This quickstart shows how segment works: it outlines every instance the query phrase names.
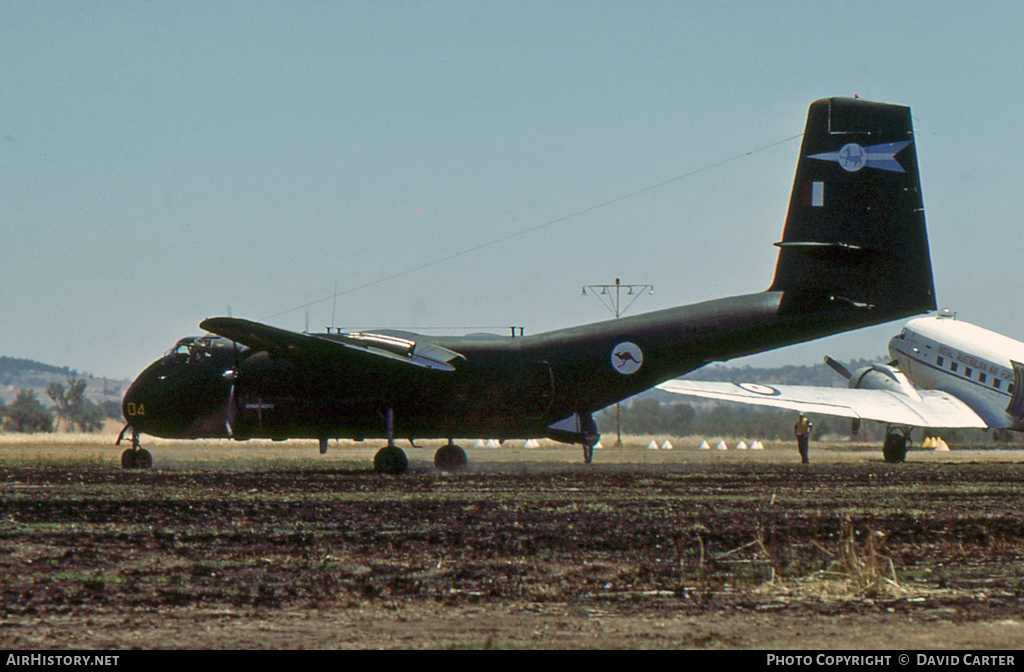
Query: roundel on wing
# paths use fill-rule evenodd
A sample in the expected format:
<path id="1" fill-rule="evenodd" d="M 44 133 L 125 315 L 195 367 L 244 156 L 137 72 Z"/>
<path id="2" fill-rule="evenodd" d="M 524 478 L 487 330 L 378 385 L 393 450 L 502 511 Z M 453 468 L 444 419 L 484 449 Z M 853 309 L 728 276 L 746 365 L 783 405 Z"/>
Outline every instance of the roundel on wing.
<path id="1" fill-rule="evenodd" d="M 739 387 L 753 393 L 769 396 L 780 396 L 780 391 L 770 386 L 752 383 L 740 383 Z"/>
<path id="2" fill-rule="evenodd" d="M 611 362 L 614 370 L 621 374 L 627 375 L 635 373 L 641 366 L 643 362 L 643 354 L 640 348 L 632 342 L 621 342 L 612 349 Z"/>

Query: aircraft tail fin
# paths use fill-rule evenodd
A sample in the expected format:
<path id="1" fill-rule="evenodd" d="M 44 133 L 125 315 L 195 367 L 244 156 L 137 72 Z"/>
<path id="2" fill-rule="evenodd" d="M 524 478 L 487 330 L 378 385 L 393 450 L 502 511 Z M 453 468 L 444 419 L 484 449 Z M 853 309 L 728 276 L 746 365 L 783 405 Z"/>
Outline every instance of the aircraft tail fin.
<path id="1" fill-rule="evenodd" d="M 800 313 L 840 307 L 872 313 L 872 323 L 936 309 L 934 290 L 910 108 L 850 98 L 829 98 L 816 101 L 810 107 L 782 241 L 772 290 L 784 292 L 781 309 L 787 313 Z"/>

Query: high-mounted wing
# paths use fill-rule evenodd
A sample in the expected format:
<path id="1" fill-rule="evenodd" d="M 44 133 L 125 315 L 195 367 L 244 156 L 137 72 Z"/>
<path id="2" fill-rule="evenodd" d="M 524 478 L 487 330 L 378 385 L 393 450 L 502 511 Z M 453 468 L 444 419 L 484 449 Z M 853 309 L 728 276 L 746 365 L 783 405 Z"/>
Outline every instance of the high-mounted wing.
<path id="1" fill-rule="evenodd" d="M 247 346 L 255 350 L 268 350 L 286 356 L 318 355 L 347 356 L 358 359 L 363 356 L 382 359 L 427 369 L 450 372 L 455 370 L 454 362 L 465 357 L 456 352 L 431 343 L 421 342 L 389 334 L 359 333 L 317 335 L 294 332 L 243 319 L 219 317 L 206 319 L 200 324 L 201 328 Z"/>
<path id="2" fill-rule="evenodd" d="M 657 386 L 660 389 L 677 394 L 740 403 L 778 407 L 805 412 L 872 420 L 899 425 L 934 428 L 987 428 L 985 421 L 966 404 L 949 393 L 933 390 L 918 390 L 920 399 L 880 389 L 861 389 L 743 383 L 713 382 L 671 380 Z"/>

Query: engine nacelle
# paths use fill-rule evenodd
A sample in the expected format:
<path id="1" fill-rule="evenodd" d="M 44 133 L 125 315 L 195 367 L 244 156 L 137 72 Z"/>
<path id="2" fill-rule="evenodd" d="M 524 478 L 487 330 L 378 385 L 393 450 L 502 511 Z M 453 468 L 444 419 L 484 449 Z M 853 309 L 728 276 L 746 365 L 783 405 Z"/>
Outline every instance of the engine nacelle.
<path id="1" fill-rule="evenodd" d="M 870 366 L 861 368 L 853 372 L 849 379 L 848 387 L 860 389 L 878 389 L 901 394 L 919 401 L 920 395 L 904 373 L 895 367 L 887 364 L 873 364 Z"/>

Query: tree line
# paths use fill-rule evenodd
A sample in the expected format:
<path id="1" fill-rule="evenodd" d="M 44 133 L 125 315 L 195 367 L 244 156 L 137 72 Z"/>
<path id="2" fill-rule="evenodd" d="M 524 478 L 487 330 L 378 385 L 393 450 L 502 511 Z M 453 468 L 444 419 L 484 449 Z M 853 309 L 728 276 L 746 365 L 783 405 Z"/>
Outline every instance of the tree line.
<path id="1" fill-rule="evenodd" d="M 105 401 L 99 405 L 85 397 L 86 380 L 70 376 L 65 384 L 57 382 L 50 383 L 47 389 L 47 395 L 53 403 L 52 407 L 45 407 L 32 389 L 20 389 L 12 403 L 5 405 L 0 399 L 0 427 L 7 432 L 29 433 L 58 431 L 62 428 L 67 432 L 75 431 L 88 432 L 99 431 L 107 418 L 119 418 L 121 414 L 120 404 L 115 401 Z"/>
<path id="2" fill-rule="evenodd" d="M 622 433 L 631 435 L 732 437 L 769 440 L 792 439 L 796 413 L 775 409 L 748 406 L 703 404 L 695 406 L 688 403 L 662 402 L 653 398 L 641 398 L 620 404 L 620 420 Z M 612 405 L 594 416 L 601 434 L 614 434 L 616 430 L 616 410 Z M 842 431 L 834 418 L 821 417 L 815 420 L 815 434 L 821 436 Z"/>

